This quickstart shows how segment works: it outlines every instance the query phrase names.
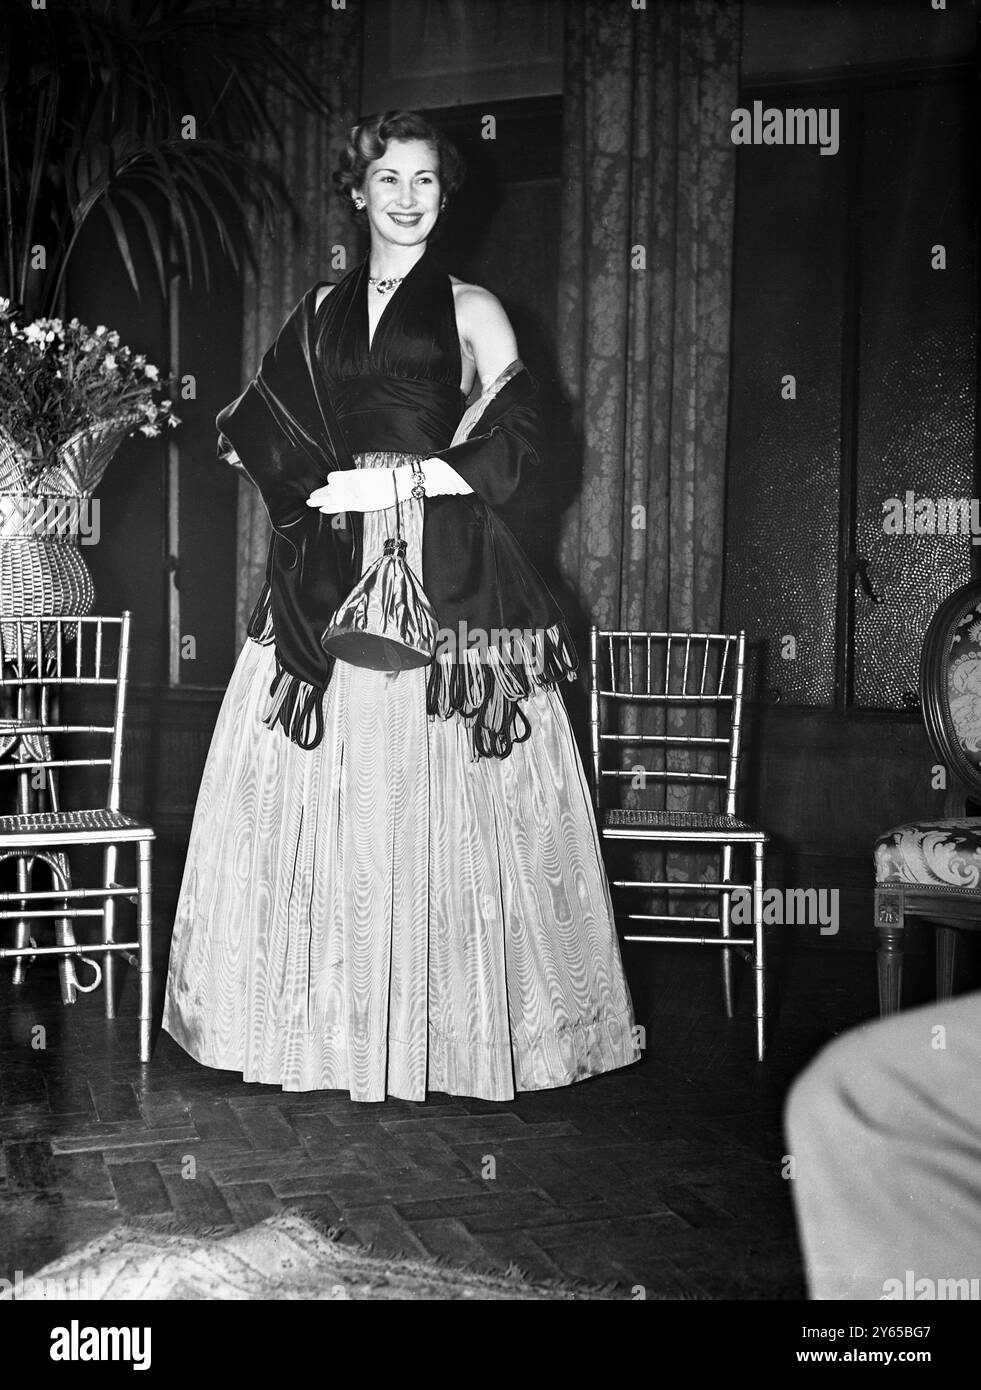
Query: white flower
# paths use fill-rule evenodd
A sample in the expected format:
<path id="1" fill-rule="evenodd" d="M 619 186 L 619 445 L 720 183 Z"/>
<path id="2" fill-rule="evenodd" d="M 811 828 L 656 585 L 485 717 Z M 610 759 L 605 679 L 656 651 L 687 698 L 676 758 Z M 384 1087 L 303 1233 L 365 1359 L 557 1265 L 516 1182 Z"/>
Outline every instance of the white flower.
<path id="1" fill-rule="evenodd" d="M 116 356 L 112 353 L 107 353 L 104 358 L 102 365 L 102 371 L 106 374 L 110 374 L 118 370 Z"/>
<path id="2" fill-rule="evenodd" d="M 95 337 L 104 337 L 107 333 L 107 329 L 105 325 L 99 325 L 95 330 Z"/>
<path id="3" fill-rule="evenodd" d="M 44 331 L 37 322 L 33 322 L 24 329 L 23 333 L 26 340 L 33 344 L 42 345 L 45 339 Z"/>
<path id="4" fill-rule="evenodd" d="M 0 297 L 0 313 L 6 313 L 10 306 L 10 298 Z"/>
<path id="5" fill-rule="evenodd" d="M 144 374 L 152 381 L 157 381 L 159 378 L 159 371 L 157 367 L 150 363 L 146 363 L 144 367 Z"/>
<path id="6" fill-rule="evenodd" d="M 146 424 L 139 427 L 141 433 L 148 437 L 154 437 L 160 434 L 159 427 L 155 424 Z"/>

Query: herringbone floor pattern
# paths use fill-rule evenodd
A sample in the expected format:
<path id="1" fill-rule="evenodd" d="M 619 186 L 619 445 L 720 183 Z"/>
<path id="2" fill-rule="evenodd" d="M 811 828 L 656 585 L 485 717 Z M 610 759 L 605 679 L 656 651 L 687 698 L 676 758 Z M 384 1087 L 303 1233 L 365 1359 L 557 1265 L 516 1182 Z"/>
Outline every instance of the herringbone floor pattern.
<path id="1" fill-rule="evenodd" d="M 38 963 L 16 992 L 6 968 L 0 977 L 0 1274 L 27 1273 L 131 1214 L 166 1213 L 196 1223 L 243 1227 L 285 1206 L 299 1205 L 343 1226 L 347 1237 L 390 1251 L 436 1255 L 490 1269 L 517 1263 L 534 1278 L 580 1277 L 672 1298 L 800 1298 L 804 1293 L 787 1183 L 781 1178 L 781 1103 L 790 1079 L 826 1038 L 870 1014 L 874 1005 L 872 956 L 803 950 L 787 964 L 770 1058 L 761 1069 L 754 1062 L 749 987 L 744 981 L 738 1019 L 728 1023 L 722 1013 L 717 957 L 692 949 L 628 947 L 624 958 L 639 1020 L 647 1027 L 647 1051 L 639 1066 L 561 1090 L 523 1095 L 511 1105 L 434 1095 L 427 1103 L 355 1104 L 339 1092 L 288 1094 L 200 1067 L 162 1034 L 145 1075 L 136 1061 L 135 980 L 123 981 L 120 1019 L 108 1025 L 101 1016 L 101 994 L 80 998 L 74 1009 L 60 1006 L 54 966 Z"/>

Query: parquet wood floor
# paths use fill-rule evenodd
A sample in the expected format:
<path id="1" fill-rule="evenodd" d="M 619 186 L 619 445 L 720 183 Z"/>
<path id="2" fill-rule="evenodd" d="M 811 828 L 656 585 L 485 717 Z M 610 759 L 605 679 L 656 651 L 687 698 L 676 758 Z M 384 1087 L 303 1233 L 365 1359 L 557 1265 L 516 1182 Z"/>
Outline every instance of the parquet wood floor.
<path id="1" fill-rule="evenodd" d="M 161 1033 L 150 1066 L 142 1070 L 136 1058 L 135 978 L 125 973 L 118 1021 L 105 1023 L 99 992 L 63 1008 L 54 965 L 39 962 L 16 991 L 6 967 L 0 974 L 0 1276 L 29 1272 L 134 1213 L 159 1213 L 218 1226 L 245 1226 L 287 1205 L 307 1208 L 344 1227 L 345 1236 L 393 1252 L 421 1252 L 492 1269 L 516 1263 L 534 1278 L 579 1277 L 672 1297 L 797 1299 L 805 1295 L 788 1184 L 781 1176 L 781 1107 L 789 1082 L 826 1039 L 876 1011 L 872 954 L 804 948 L 773 965 L 777 1002 L 769 1060 L 760 1068 L 754 1058 L 749 980 L 743 979 L 737 1019 L 723 1017 L 718 956 L 693 948 L 628 946 L 624 957 L 638 1018 L 648 1030 L 644 1060 L 633 1068 L 503 1105 L 435 1094 L 425 1103 L 356 1104 L 339 1092 L 289 1094 L 201 1067 Z M 161 932 L 157 993 L 162 989 L 167 933 Z M 47 1031 L 43 1050 L 31 1045 L 38 1024 Z"/>

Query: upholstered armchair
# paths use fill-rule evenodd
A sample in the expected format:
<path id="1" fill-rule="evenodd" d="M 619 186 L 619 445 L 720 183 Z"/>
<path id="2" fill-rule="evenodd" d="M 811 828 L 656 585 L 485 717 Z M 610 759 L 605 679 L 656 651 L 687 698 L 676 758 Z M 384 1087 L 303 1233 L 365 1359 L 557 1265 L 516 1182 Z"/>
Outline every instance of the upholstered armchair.
<path id="1" fill-rule="evenodd" d="M 880 1014 L 896 1013 L 901 1007 L 902 967 L 906 922 L 911 918 L 925 919 L 936 926 L 936 986 L 938 998 L 948 998 L 952 991 L 958 931 L 981 929 L 981 818 L 965 816 L 967 800 L 981 803 L 981 580 L 975 580 L 956 591 L 939 606 L 927 629 L 920 660 L 920 698 L 926 729 L 937 763 L 946 769 L 947 788 L 946 817 L 897 825 L 875 841 L 875 915 L 879 941 L 878 968 Z"/>

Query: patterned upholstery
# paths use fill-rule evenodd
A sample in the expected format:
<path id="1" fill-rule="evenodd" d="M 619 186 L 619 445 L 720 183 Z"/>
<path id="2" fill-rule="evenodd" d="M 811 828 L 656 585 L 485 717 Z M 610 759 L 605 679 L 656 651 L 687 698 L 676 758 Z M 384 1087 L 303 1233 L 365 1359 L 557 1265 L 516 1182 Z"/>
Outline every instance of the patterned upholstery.
<path id="1" fill-rule="evenodd" d="M 931 887 L 973 889 L 981 888 L 981 818 L 960 818 L 916 822 L 895 827 L 876 840 L 874 854 L 877 885 L 895 882 Z"/>
<path id="2" fill-rule="evenodd" d="M 877 884 L 900 883 L 936 888 L 981 889 L 981 818 L 923 820 L 895 827 L 878 838 L 873 849 Z M 951 722 L 958 744 L 974 767 L 981 767 L 981 607 L 974 605 L 959 622 L 952 639 L 947 669 L 947 698 Z"/>
<path id="3" fill-rule="evenodd" d="M 974 766 L 981 767 L 981 609 L 975 607 L 959 624 L 952 641 L 948 670 L 947 690 L 951 718 L 959 744 Z"/>

